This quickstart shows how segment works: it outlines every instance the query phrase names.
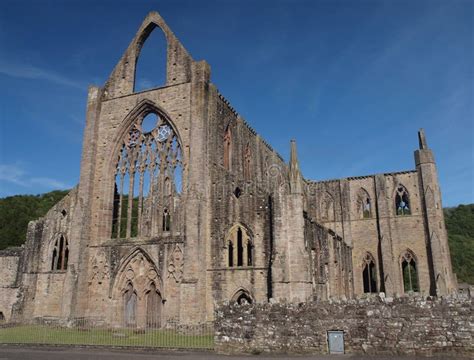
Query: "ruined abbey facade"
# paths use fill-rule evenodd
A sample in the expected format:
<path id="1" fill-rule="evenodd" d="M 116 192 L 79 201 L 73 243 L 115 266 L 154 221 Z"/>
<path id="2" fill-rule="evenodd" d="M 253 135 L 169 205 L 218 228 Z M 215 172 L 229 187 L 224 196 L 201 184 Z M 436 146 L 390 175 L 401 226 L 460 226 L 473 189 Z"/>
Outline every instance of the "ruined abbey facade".
<path id="1" fill-rule="evenodd" d="M 22 248 L 5 250 L 0 253 L 0 310 L 7 320 L 23 322 L 38 318 L 65 319 L 90 318 L 110 325 L 163 326 L 171 322 L 191 324 L 213 321 L 215 304 L 225 301 L 265 303 L 271 301 L 302 302 L 317 299 L 345 299 L 383 292 L 388 296 L 401 296 L 416 293 L 424 295 L 444 295 L 456 291 L 456 280 L 452 270 L 435 163 L 422 131 L 419 135 L 420 148 L 415 151 L 415 169 L 401 172 L 319 181 L 307 180 L 300 171 L 295 142 L 291 142 L 291 154 L 289 164 L 239 116 L 210 80 L 210 68 L 206 61 L 194 61 L 159 15 L 154 12 L 148 15 L 104 86 L 89 88 L 79 184 L 43 217 L 29 224 L 26 243 Z M 142 46 L 152 31 L 163 31 L 167 42 L 166 83 L 161 87 L 134 92 L 135 70 Z"/>

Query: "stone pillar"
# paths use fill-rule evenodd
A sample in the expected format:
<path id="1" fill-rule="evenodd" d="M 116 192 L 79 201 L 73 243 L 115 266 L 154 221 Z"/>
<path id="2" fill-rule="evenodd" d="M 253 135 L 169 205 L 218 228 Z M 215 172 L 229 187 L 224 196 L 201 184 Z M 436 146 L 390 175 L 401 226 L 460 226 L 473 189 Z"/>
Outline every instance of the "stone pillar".
<path id="1" fill-rule="evenodd" d="M 418 132 L 419 140 L 419 149 L 414 154 L 419 183 L 426 237 L 430 270 L 430 295 L 444 295 L 456 291 L 457 287 L 456 281 L 452 269 L 451 260 L 446 229 L 436 166 L 432 151 L 428 147 L 423 129 Z"/>
<path id="2" fill-rule="evenodd" d="M 290 180 L 290 192 L 287 196 L 287 217 L 288 221 L 287 246 L 287 257 L 289 274 L 290 290 L 290 300 L 305 301 L 312 295 L 312 283 L 310 273 L 310 255 L 308 250 L 305 245 L 305 224 L 303 212 L 304 208 L 303 180 L 299 168 L 296 149 L 296 143 L 293 139 L 291 143 L 290 172 L 289 176 Z"/>
<path id="3" fill-rule="evenodd" d="M 207 146 L 210 66 L 204 61 L 193 63 L 192 67 L 191 98 L 191 120 L 190 137 L 193 143 L 183 144 L 184 150 L 188 157 L 185 183 L 186 189 L 184 204 L 185 204 L 185 216 L 184 221 L 186 230 L 184 255 L 185 259 L 180 293 L 181 298 L 180 321 L 184 323 L 196 323 L 206 321 L 206 279 L 207 261 L 206 248 L 210 238 L 209 209 L 208 201 L 209 195 L 209 176 Z"/>
<path id="4" fill-rule="evenodd" d="M 398 290 L 396 286 L 399 275 L 399 267 L 393 255 L 394 253 L 392 243 L 390 223 L 390 215 L 389 206 L 391 198 L 389 194 L 386 193 L 386 186 L 385 177 L 382 173 L 375 176 L 376 210 L 376 215 L 379 241 L 378 248 L 378 262 L 380 267 L 379 272 L 381 280 L 381 284 L 380 291 L 385 293 L 390 296 L 395 295 Z"/>
<path id="5" fill-rule="evenodd" d="M 71 223 L 71 238 L 69 239 L 70 253 L 68 272 L 68 280 L 71 280 L 64 286 L 64 294 L 63 307 L 71 311 L 65 316 L 70 317 L 84 316 L 88 305 L 88 298 L 83 294 L 88 294 L 87 288 L 88 264 L 88 247 L 90 240 L 90 228 L 92 212 L 92 199 L 94 179 L 94 175 L 96 167 L 96 161 L 98 133 L 98 126 L 101 109 L 101 102 L 102 90 L 94 86 L 89 87 L 86 115 L 86 125 L 84 133 L 80 175 L 78 190 L 77 201 Z"/>

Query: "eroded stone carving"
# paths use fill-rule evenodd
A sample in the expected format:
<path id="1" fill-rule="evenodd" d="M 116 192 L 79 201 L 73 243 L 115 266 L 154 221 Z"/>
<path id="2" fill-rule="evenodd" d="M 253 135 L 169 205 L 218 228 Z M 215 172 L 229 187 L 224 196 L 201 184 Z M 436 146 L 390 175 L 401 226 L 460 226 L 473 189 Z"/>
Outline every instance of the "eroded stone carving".
<path id="1" fill-rule="evenodd" d="M 90 283 L 96 283 L 100 284 L 104 281 L 110 279 L 110 269 L 107 257 L 104 251 L 99 251 L 96 255 L 92 260 L 91 265 L 92 269 L 92 273 L 90 279 Z"/>
<path id="2" fill-rule="evenodd" d="M 173 278 L 178 284 L 181 280 L 183 275 L 184 255 L 183 251 L 180 245 L 176 244 L 173 251 L 170 253 L 169 257 L 168 274 L 168 278 Z"/>

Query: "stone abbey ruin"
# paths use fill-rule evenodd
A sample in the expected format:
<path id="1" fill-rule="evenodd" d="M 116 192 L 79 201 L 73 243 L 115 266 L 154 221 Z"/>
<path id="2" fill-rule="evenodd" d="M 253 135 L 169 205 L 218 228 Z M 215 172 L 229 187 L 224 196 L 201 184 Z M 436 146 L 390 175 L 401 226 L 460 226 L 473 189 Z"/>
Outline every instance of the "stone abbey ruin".
<path id="1" fill-rule="evenodd" d="M 300 171 L 295 142 L 291 142 L 291 156 L 288 164 L 237 113 L 210 80 L 210 66 L 204 61 L 194 61 L 157 12 L 151 12 L 146 18 L 104 86 L 89 88 L 79 184 L 43 217 L 29 224 L 26 243 L 23 247 L 4 250 L 0 255 L 0 310 L 6 321 L 22 323 L 45 318 L 57 321 L 86 318 L 112 326 L 165 327 L 169 323 L 196 324 L 214 321 L 216 304 L 228 301 L 239 303 L 298 303 L 314 300 L 358 298 L 383 291 L 390 298 L 410 294 L 445 296 L 456 291 L 456 278 L 452 271 L 435 161 L 423 132 L 419 132 L 419 148 L 415 152 L 415 168 L 407 171 L 320 181 L 307 180 Z M 161 87 L 134 92 L 136 66 L 142 46 L 152 31 L 163 31 L 167 42 L 166 83 Z M 145 120 L 151 118 L 153 126 L 145 127 Z"/>

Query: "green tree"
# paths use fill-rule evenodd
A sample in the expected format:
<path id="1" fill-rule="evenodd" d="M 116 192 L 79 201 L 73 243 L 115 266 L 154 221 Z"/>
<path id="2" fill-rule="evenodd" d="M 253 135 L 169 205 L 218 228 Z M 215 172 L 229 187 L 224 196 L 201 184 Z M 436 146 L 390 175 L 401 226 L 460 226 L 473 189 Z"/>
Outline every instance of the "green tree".
<path id="1" fill-rule="evenodd" d="M 454 208 L 445 208 L 445 219 L 452 262 L 454 272 L 457 274 L 458 282 L 465 282 L 470 284 L 474 284 L 474 204 L 460 205 Z"/>
<path id="2" fill-rule="evenodd" d="M 0 250 L 10 246 L 21 246 L 25 241 L 28 222 L 36 219 L 45 215 L 50 208 L 64 197 L 70 191 L 53 191 L 48 193 L 37 195 L 17 195 L 0 199 Z"/>

